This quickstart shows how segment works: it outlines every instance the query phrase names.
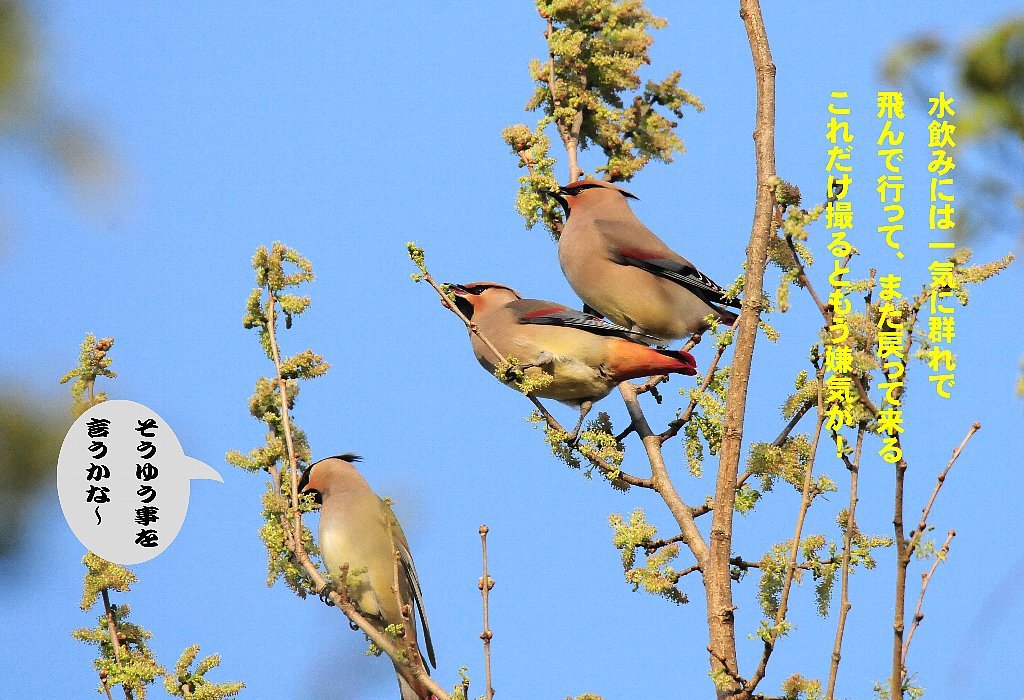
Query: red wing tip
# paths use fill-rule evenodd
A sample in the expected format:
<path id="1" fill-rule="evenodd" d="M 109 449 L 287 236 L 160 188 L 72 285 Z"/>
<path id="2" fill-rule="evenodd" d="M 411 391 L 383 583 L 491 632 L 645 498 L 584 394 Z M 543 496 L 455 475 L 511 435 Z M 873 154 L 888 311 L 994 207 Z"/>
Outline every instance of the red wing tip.
<path id="1" fill-rule="evenodd" d="M 658 259 L 664 256 L 660 254 L 654 253 L 649 253 L 641 250 L 629 249 L 620 249 L 616 252 L 624 257 L 640 260 L 645 260 Z"/>
<path id="2" fill-rule="evenodd" d="M 524 315 L 524 318 L 530 319 L 544 316 L 563 311 L 563 308 L 559 307 L 549 307 L 551 308 L 541 309 Z"/>
<path id="3" fill-rule="evenodd" d="M 688 352 L 681 350 L 677 351 L 670 351 L 673 357 L 683 364 L 683 367 L 678 370 L 678 373 L 690 376 L 697 374 L 697 366 L 696 359 Z"/>
<path id="4" fill-rule="evenodd" d="M 690 365 L 696 367 L 696 360 L 694 356 L 688 352 L 683 350 L 679 350 L 675 351 L 671 351 L 679 360 L 685 364 Z"/>

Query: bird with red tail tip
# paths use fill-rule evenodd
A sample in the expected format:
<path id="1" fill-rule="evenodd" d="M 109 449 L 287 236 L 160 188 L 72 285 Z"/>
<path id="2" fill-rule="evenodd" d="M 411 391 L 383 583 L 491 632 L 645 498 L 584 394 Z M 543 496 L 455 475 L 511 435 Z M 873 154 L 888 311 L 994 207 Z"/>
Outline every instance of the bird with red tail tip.
<path id="1" fill-rule="evenodd" d="M 534 395 L 581 407 L 581 422 L 591 403 L 604 397 L 621 382 L 629 379 L 667 373 L 696 375 L 696 362 L 691 354 L 680 351 L 657 350 L 644 343 L 655 340 L 621 326 L 553 302 L 523 298 L 512 288 L 497 283 L 479 282 L 465 285 L 449 284 L 457 306 L 505 358 L 514 357 L 528 377 L 539 381 Z M 470 333 L 472 346 L 479 363 L 493 374 L 499 361 L 476 334 Z"/>
<path id="2" fill-rule="evenodd" d="M 710 315 L 727 325 L 733 324 L 738 316 L 724 307 L 740 308 L 739 301 L 725 297 L 725 290 L 701 272 L 688 260 L 675 252 L 643 224 L 631 210 L 627 199 L 636 197 L 617 185 L 597 180 L 580 180 L 560 188 L 554 196 L 564 209 L 567 218 L 558 243 L 559 263 L 571 287 L 587 306 L 616 324 L 636 332 L 657 337 L 659 345 L 707 330 L 706 317 Z"/>

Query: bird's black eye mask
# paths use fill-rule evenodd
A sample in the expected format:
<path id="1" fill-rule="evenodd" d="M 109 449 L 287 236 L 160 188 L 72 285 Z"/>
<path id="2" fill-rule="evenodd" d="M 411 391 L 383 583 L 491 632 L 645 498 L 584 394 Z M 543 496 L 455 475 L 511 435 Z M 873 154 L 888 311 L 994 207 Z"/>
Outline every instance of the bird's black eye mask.
<path id="1" fill-rule="evenodd" d="M 473 305 L 463 296 L 456 296 L 455 301 L 456 306 L 462 314 L 466 316 L 467 319 L 472 319 L 474 311 Z"/>
<path id="2" fill-rule="evenodd" d="M 313 467 L 309 466 L 301 475 L 298 485 L 298 490 L 301 495 L 308 486 L 310 475 Z M 310 489 L 305 492 L 313 494 L 315 503 L 322 505 L 322 496 L 320 492 L 314 489 Z"/>
<path id="3" fill-rule="evenodd" d="M 563 188 L 559 188 L 558 190 L 551 192 L 547 192 L 545 193 L 553 199 L 562 208 L 564 217 L 569 216 L 569 204 L 564 195 L 567 191 Z"/>
<path id="4" fill-rule="evenodd" d="M 466 298 L 470 295 L 479 295 L 485 288 L 479 285 L 466 286 L 448 283 L 449 290 L 454 294 L 454 302 L 459 311 L 469 319 L 472 319 L 474 309 L 473 304 Z"/>

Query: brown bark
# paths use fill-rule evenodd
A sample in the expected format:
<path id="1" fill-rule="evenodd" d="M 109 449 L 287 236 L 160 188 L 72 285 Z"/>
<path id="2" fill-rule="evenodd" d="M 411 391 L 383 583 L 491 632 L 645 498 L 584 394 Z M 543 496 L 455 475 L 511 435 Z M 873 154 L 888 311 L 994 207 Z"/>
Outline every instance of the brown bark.
<path id="1" fill-rule="evenodd" d="M 709 555 L 705 573 L 708 624 L 712 667 L 717 670 L 725 666 L 729 677 L 738 676 L 730 565 L 735 496 L 740 458 L 748 385 L 757 329 L 762 305 L 763 281 L 774 210 L 774 194 L 771 179 L 775 174 L 774 131 L 775 121 L 775 70 L 760 6 L 758 0 L 740 0 L 740 14 L 748 36 L 755 72 L 757 102 L 754 133 L 756 172 L 755 208 L 751 235 L 747 251 L 746 274 L 741 314 L 737 323 L 737 338 L 726 401 L 722 443 L 714 501 Z M 732 683 L 732 687 L 719 687 L 719 697 L 728 697 L 738 689 Z"/>

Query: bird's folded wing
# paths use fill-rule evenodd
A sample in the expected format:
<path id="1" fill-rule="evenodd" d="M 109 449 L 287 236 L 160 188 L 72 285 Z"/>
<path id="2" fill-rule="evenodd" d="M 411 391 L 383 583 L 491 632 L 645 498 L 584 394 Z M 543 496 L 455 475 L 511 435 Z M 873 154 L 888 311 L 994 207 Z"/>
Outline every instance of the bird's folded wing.
<path id="1" fill-rule="evenodd" d="M 691 265 L 668 258 L 648 256 L 641 251 L 619 249 L 613 259 L 621 264 L 634 266 L 683 286 L 705 301 L 712 304 L 720 304 L 737 308 L 741 307 L 740 301 L 725 296 L 726 290 Z"/>
<path id="2" fill-rule="evenodd" d="M 592 315 L 559 305 L 535 300 L 526 299 L 513 302 L 508 305 L 516 314 L 520 324 L 552 325 L 573 328 L 603 335 L 615 336 L 634 341 L 644 338 L 650 340 L 658 340 L 655 337 L 629 329 Z"/>
<path id="3" fill-rule="evenodd" d="M 423 626 L 423 635 L 428 657 L 432 667 L 436 668 L 436 661 L 421 589 L 418 577 L 410 551 L 403 535 L 396 544 L 404 570 L 410 585 Z"/>

